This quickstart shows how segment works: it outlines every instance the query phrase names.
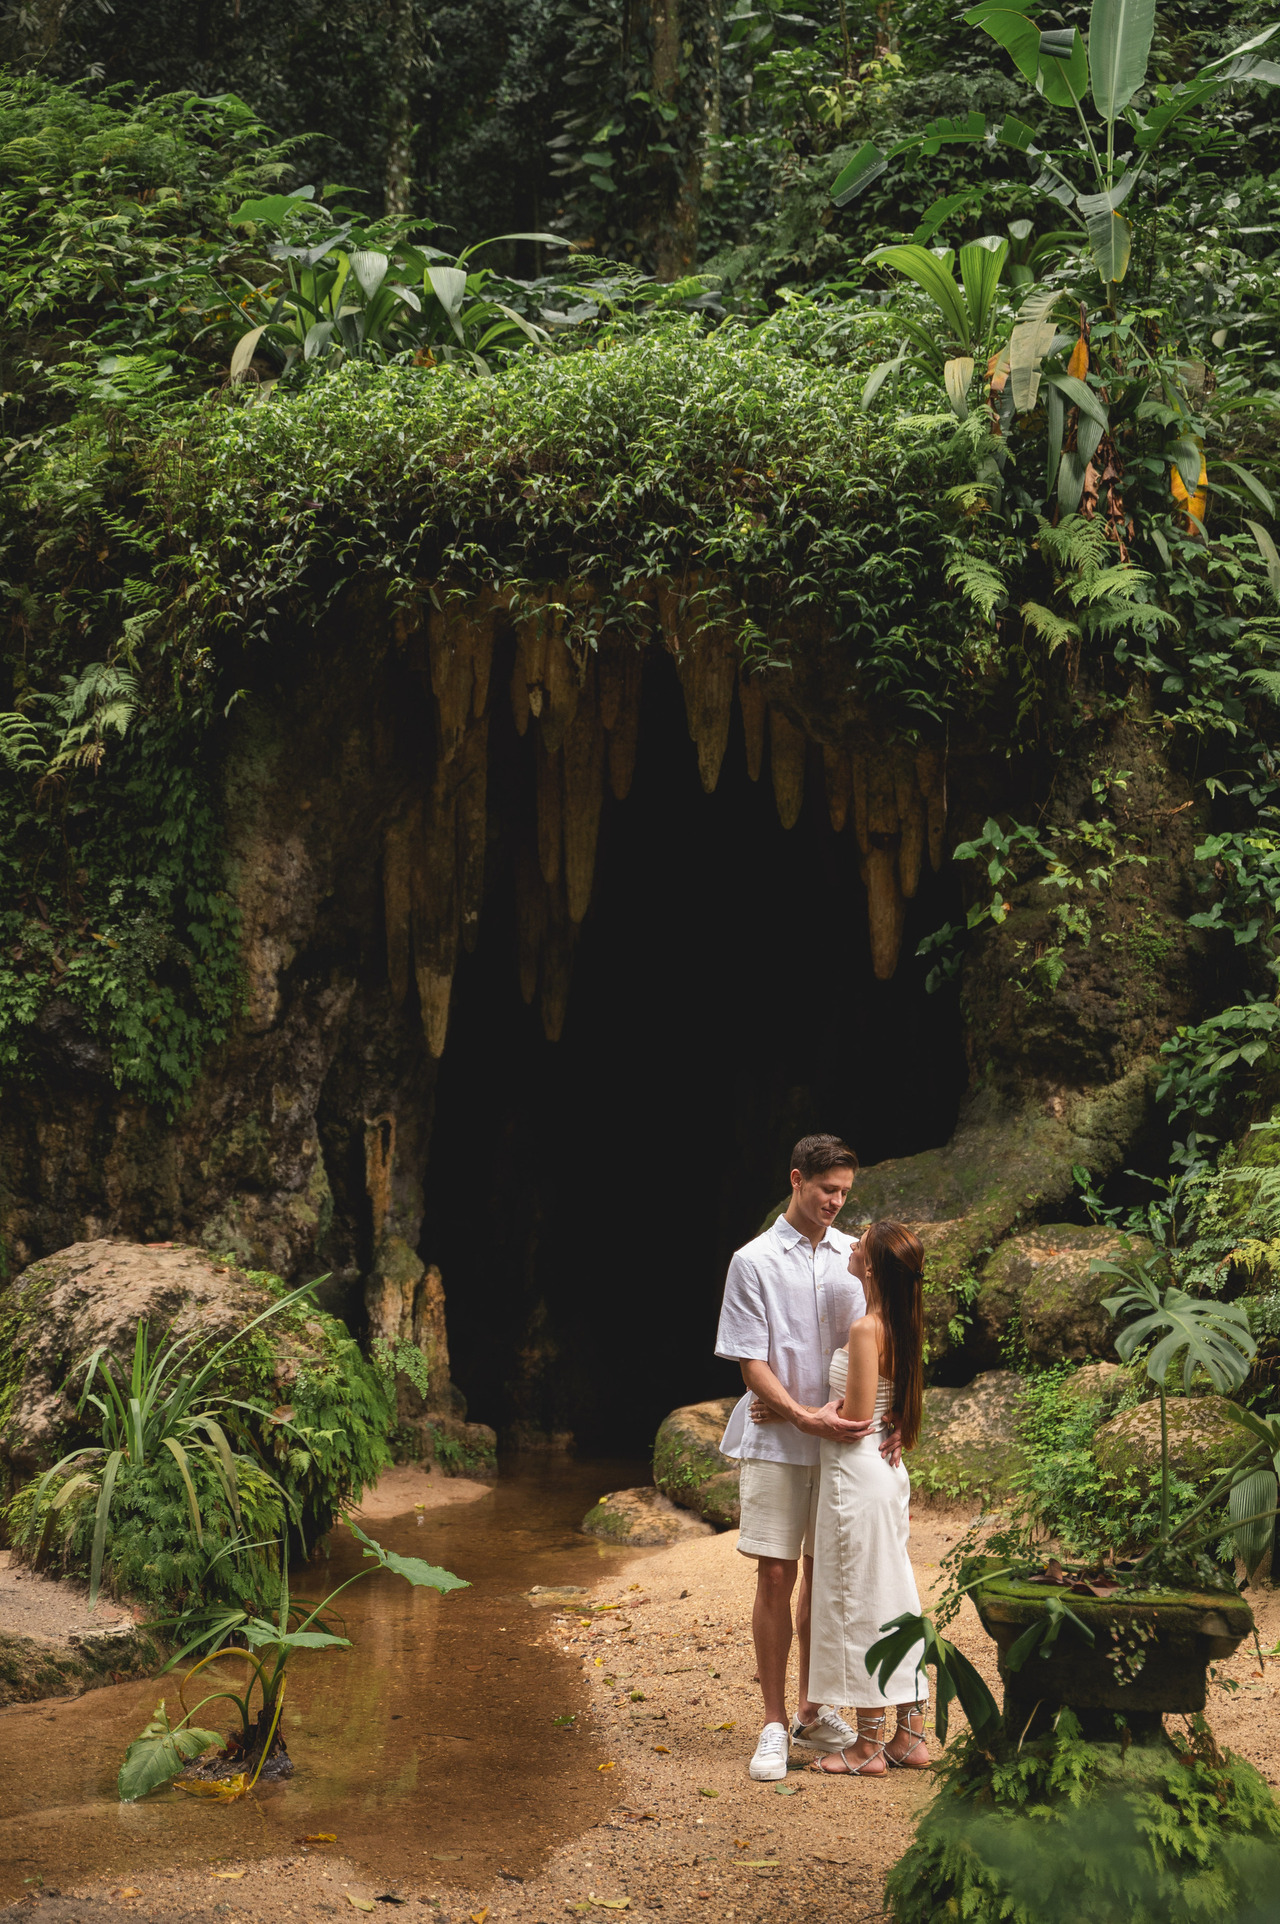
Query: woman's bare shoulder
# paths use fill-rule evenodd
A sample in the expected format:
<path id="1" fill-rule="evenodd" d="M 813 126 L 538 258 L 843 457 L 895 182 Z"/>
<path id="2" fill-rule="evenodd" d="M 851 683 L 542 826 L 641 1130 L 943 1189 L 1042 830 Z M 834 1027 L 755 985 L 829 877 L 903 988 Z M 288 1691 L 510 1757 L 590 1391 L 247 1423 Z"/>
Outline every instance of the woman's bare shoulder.
<path id="1" fill-rule="evenodd" d="M 867 1348 L 878 1350 L 881 1334 L 879 1317 L 871 1312 L 852 1324 L 849 1337 L 849 1349 L 851 1354 L 860 1349 Z"/>

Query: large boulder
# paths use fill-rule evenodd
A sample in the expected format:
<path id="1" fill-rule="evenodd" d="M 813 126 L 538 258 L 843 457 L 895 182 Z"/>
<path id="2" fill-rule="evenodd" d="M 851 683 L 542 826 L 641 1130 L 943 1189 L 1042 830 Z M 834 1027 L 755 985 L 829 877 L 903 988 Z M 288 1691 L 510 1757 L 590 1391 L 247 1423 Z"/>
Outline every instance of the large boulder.
<path id="1" fill-rule="evenodd" d="M 197 1337 L 193 1369 L 276 1301 L 273 1287 L 190 1247 L 172 1244 L 144 1245 L 102 1239 L 73 1245 L 26 1267 L 0 1296 L 0 1480 L 12 1492 L 77 1445 L 97 1442 L 100 1423 L 92 1407 L 76 1416 L 87 1361 L 101 1347 L 114 1362 L 117 1383 L 129 1378 L 138 1327 L 146 1323 L 151 1354 L 178 1337 Z M 257 1442 L 300 1499 L 307 1537 L 328 1526 L 340 1502 L 374 1480 L 390 1459 L 385 1436 L 392 1416 L 386 1391 L 341 1322 L 303 1302 L 268 1319 L 245 1342 L 236 1344 L 208 1381 L 208 1395 L 251 1396 L 265 1411 L 255 1426 Z M 298 1469 L 284 1420 L 342 1440 L 315 1446 Z"/>
<path id="2" fill-rule="evenodd" d="M 719 1442 L 738 1397 L 729 1396 L 675 1409 L 664 1419 L 655 1439 L 653 1458 L 654 1483 L 667 1498 L 719 1528 L 737 1527 L 740 1520 L 739 1462 L 720 1453 Z"/>
<path id="3" fill-rule="evenodd" d="M 949 1497 L 994 1496 L 1004 1493 L 1023 1458 L 1017 1434 L 1018 1397 L 1025 1379 L 1008 1369 L 984 1372 L 962 1389 L 934 1385 L 925 1390 L 922 1430 L 916 1449 L 905 1458 L 915 1494 Z"/>
<path id="4" fill-rule="evenodd" d="M 994 1367 L 1003 1359 L 1005 1338 L 1017 1324 L 1030 1360 L 1039 1365 L 1115 1357 L 1110 1318 L 1101 1305 L 1104 1297 L 1115 1292 L 1116 1278 L 1094 1274 L 1094 1263 L 1119 1260 L 1139 1247 L 1110 1228 L 1051 1223 L 1010 1239 L 998 1248 L 985 1267 L 973 1305 L 968 1347 L 978 1359 Z"/>
<path id="5" fill-rule="evenodd" d="M 1251 1446 L 1250 1436 L 1229 1418 L 1229 1400 L 1212 1394 L 1168 1397 L 1167 1416 L 1171 1468 L 1179 1477 L 1203 1491 L 1245 1454 Z M 1133 1472 L 1145 1492 L 1159 1481 L 1161 1454 L 1160 1402 L 1154 1398 L 1112 1416 L 1094 1433 L 1093 1452 L 1100 1472 L 1120 1483 Z"/>
<path id="6" fill-rule="evenodd" d="M 638 1547 L 665 1546 L 694 1537 L 708 1536 L 714 1533 L 713 1526 L 676 1505 L 654 1487 L 638 1487 L 605 1494 L 587 1514 L 581 1527 L 585 1532 L 613 1542 Z"/>

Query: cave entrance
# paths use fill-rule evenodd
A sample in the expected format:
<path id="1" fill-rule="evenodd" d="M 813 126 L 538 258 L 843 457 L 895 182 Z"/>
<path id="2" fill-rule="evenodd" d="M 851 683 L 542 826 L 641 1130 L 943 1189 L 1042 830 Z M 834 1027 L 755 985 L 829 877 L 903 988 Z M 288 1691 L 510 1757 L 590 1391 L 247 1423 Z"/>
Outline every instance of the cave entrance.
<path id="1" fill-rule="evenodd" d="M 957 911 L 950 884 L 925 864 L 892 980 L 875 979 L 854 835 L 833 832 L 815 763 L 797 826 L 783 828 L 767 781 L 752 780 L 737 710 L 718 786 L 704 793 L 674 664 L 662 658 L 644 678 L 635 777 L 627 800 L 606 802 L 590 905 L 576 942 L 562 1032 L 555 1042 L 519 991 L 517 845 L 527 822 L 536 747 L 532 730 L 520 739 L 504 703 L 495 706 L 489 748 L 489 844 L 484 905 L 473 954 L 460 958 L 435 1096 L 421 1254 L 445 1276 L 452 1371 L 473 1416 L 511 1442 L 571 1431 L 579 1449 L 612 1456 L 645 1450 L 670 1407 L 740 1388 L 737 1370 L 714 1359 L 712 1345 L 726 1262 L 785 1191 L 789 1147 L 810 1129 L 841 1131 L 868 1163 L 942 1144 L 953 1128 L 965 1077 L 955 995 L 926 993 L 916 941 Z"/>

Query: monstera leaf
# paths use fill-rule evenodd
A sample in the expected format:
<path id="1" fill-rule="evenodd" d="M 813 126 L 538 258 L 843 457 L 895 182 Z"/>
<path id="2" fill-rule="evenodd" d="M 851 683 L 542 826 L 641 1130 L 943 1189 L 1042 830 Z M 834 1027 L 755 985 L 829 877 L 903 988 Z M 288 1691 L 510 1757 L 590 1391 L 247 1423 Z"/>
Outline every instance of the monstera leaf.
<path id="1" fill-rule="evenodd" d="M 1162 1290 L 1156 1278 L 1161 1262 L 1157 1256 L 1136 1273 L 1114 1264 L 1094 1264 L 1094 1273 L 1115 1275 L 1125 1286 L 1102 1302 L 1113 1318 L 1134 1317 L 1115 1337 L 1116 1350 L 1121 1360 L 1128 1363 L 1144 1344 L 1153 1344 L 1146 1358 L 1147 1375 L 1154 1384 L 1165 1387 L 1169 1371 L 1181 1360 L 1184 1389 L 1190 1390 L 1197 1371 L 1203 1371 L 1217 1392 L 1228 1395 L 1242 1385 L 1257 1349 L 1242 1305 L 1197 1298 L 1172 1285 Z"/>
<path id="2" fill-rule="evenodd" d="M 914 1650 L 919 1650 L 918 1671 L 931 1664 L 935 1671 L 935 1724 L 939 1741 L 947 1743 L 950 1703 L 957 1698 L 975 1735 L 980 1738 L 1000 1721 L 1000 1709 L 982 1677 L 957 1648 L 941 1636 L 927 1615 L 906 1613 L 880 1627 L 885 1634 L 868 1650 L 865 1661 L 868 1672 L 877 1676 L 883 1691 L 892 1673 Z"/>
<path id="3" fill-rule="evenodd" d="M 118 1776 L 118 1789 L 121 1802 L 130 1803 L 167 1784 L 179 1775 L 186 1764 L 214 1745 L 221 1745 L 222 1739 L 217 1733 L 189 1726 L 172 1727 L 168 1719 L 165 1701 L 161 1700 L 152 1718 L 141 1735 L 130 1744 Z"/>

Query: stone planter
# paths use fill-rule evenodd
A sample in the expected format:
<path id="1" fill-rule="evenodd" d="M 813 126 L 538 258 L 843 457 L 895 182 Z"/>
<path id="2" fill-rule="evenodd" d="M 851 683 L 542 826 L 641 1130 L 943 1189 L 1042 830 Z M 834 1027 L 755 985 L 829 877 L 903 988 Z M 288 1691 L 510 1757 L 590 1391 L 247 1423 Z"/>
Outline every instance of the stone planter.
<path id="1" fill-rule="evenodd" d="M 970 1591 L 984 1629 L 997 1645 L 1006 1727 L 1015 1737 L 1030 1725 L 1034 1733 L 1062 1705 L 1076 1711 L 1087 1734 L 1115 1738 L 1117 1712 L 1125 1718 L 1134 1737 L 1157 1727 L 1163 1714 L 1202 1712 L 1206 1702 L 1206 1673 L 1209 1662 L 1230 1656 L 1254 1630 L 1251 1608 L 1234 1592 L 1162 1591 L 1128 1593 L 1123 1602 L 1036 1583 L 1015 1576 L 993 1576 Z M 1067 1625 L 1046 1657 L 1035 1650 L 1015 1672 L 1007 1668 L 1007 1655 L 1019 1637 L 1047 1612 L 1049 1598 L 1057 1596 L 1095 1634 L 1092 1648 Z M 988 1557 L 966 1565 L 966 1582 L 1001 1565 Z"/>

